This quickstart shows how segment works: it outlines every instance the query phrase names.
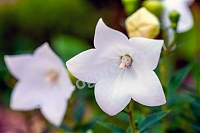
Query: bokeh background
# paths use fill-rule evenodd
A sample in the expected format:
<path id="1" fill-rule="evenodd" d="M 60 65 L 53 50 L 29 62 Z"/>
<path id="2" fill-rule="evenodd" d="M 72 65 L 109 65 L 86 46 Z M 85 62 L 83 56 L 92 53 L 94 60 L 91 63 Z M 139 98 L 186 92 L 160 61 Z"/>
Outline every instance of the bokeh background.
<path id="1" fill-rule="evenodd" d="M 39 110 L 23 112 L 17 112 L 9 109 L 9 102 L 11 91 L 17 81 L 10 74 L 7 69 L 4 62 L 4 55 L 10 55 L 28 53 L 32 53 L 33 50 L 45 42 L 49 42 L 54 51 L 59 55 L 64 62 L 83 51 L 93 47 L 93 40 L 95 27 L 99 18 L 103 18 L 104 22 L 109 26 L 126 34 L 124 26 L 124 21 L 127 16 L 122 5 L 121 0 L 0 0 L 0 133 L 45 133 L 80 132 L 86 132 L 90 133 L 95 132 L 112 132 L 96 122 L 102 120 L 117 125 L 122 128 L 126 129 L 129 124 L 128 118 L 123 112 L 113 117 L 109 117 L 107 114 L 103 113 L 96 103 L 93 92 L 93 88 L 85 88 L 81 90 L 76 90 L 69 102 L 68 109 L 62 125 L 58 128 L 50 124 L 44 119 Z M 178 70 L 188 65 L 192 66 L 191 70 L 184 79 L 179 88 L 178 94 L 181 94 L 180 99 L 175 99 L 173 105 L 169 107 L 172 111 L 165 120 L 166 126 L 164 132 L 175 133 L 193 133 L 200 131 L 200 116 L 197 111 L 200 110 L 199 100 L 192 98 L 200 94 L 200 39 L 200 2 L 197 0 L 190 6 L 194 19 L 194 26 L 189 32 L 179 34 L 178 41 L 182 44 L 171 56 L 170 72 L 169 77 Z M 140 119 L 149 114 L 161 108 L 151 108 L 135 103 L 135 118 Z M 159 122 L 153 126 L 151 132 L 163 132 Z M 76 80 L 72 77 L 73 83 Z"/>

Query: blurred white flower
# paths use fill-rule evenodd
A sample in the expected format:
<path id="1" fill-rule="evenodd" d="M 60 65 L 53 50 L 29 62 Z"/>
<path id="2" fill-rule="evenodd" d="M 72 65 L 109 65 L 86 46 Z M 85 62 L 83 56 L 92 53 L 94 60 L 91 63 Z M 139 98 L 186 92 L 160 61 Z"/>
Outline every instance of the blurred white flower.
<path id="1" fill-rule="evenodd" d="M 68 75 L 63 63 L 55 53 L 51 49 L 48 44 L 49 43 L 45 43 L 35 50 L 33 54 L 28 54 L 14 55 L 8 56 L 7 54 L 4 58 L 8 69 L 13 76 L 18 79 L 18 83 L 15 86 L 13 91 L 11 95 L 10 106 L 13 110 L 23 111 L 37 109 L 35 108 L 40 108 L 41 112 L 48 121 L 57 126 L 61 124 L 67 108 L 67 101 L 71 96 L 74 90 L 74 87 L 71 82 Z"/>
<path id="2" fill-rule="evenodd" d="M 189 30 L 193 27 L 193 17 L 188 5 L 190 5 L 195 1 L 193 0 L 164 0 L 162 1 L 164 9 L 163 12 L 161 20 L 164 27 L 165 28 L 169 27 L 171 23 L 169 17 L 169 12 L 173 11 L 173 10 L 177 11 L 180 15 L 180 18 L 178 22 L 177 30 L 179 33 L 188 31 Z"/>
<path id="3" fill-rule="evenodd" d="M 106 26 L 101 18 L 97 24 L 95 33 L 94 42 L 95 49 L 91 49 L 81 53 L 66 62 L 66 64 L 70 72 L 77 78 L 83 81 L 92 83 L 96 83 L 95 90 L 95 97 L 98 104 L 103 111 L 110 115 L 114 115 L 118 113 L 125 108 L 132 98 L 134 100 L 144 105 L 151 106 L 158 106 L 164 104 L 166 101 L 161 84 L 158 78 L 153 70 L 156 68 L 160 55 L 161 49 L 163 44 L 163 40 L 156 40 L 139 37 L 129 39 L 123 34 Z"/>
<path id="4" fill-rule="evenodd" d="M 195 0 L 185 0 L 186 2 L 189 6 L 193 4 Z"/>

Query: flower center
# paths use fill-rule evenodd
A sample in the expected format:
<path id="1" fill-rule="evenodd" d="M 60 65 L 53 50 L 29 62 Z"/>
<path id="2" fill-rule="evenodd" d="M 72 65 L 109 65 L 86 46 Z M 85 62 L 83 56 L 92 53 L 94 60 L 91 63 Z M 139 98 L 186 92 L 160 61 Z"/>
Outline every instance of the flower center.
<path id="1" fill-rule="evenodd" d="M 122 69 L 126 67 L 129 68 L 132 64 L 133 60 L 132 59 L 129 55 L 125 55 L 121 57 L 121 62 L 119 66 L 120 69 Z"/>
<path id="2" fill-rule="evenodd" d="M 59 75 L 59 73 L 57 71 L 53 70 L 49 70 L 46 75 L 44 80 L 47 82 L 49 82 L 56 83 L 58 79 Z"/>

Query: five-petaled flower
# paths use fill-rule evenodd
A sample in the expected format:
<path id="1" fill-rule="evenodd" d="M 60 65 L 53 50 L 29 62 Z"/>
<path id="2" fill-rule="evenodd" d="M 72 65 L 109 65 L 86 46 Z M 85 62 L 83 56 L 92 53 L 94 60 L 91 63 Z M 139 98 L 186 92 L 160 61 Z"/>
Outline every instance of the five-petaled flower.
<path id="1" fill-rule="evenodd" d="M 6 55 L 5 58 L 5 62 L 10 72 L 18 81 L 13 90 L 11 96 L 10 107 L 14 110 L 23 111 L 37 109 L 35 108 L 40 108 L 41 112 L 48 121 L 57 126 L 61 124 L 67 108 L 67 101 L 71 96 L 74 90 L 74 86 L 72 84 L 66 71 L 66 69 L 63 63 L 55 53 L 51 49 L 47 43 L 44 44 L 35 50 L 33 54 L 29 54 L 15 55 L 10 56 Z"/>
<path id="2" fill-rule="evenodd" d="M 162 20 L 162 23 L 165 29 L 166 28 L 170 26 L 169 12 L 173 11 L 173 10 L 177 11 L 180 15 L 180 18 L 178 22 L 177 30 L 179 33 L 188 31 L 189 30 L 192 28 L 194 22 L 193 21 L 193 17 L 188 5 L 192 4 L 195 1 L 193 0 L 164 0 L 162 1 L 164 8 L 164 9 L 161 20 Z"/>
<path id="3" fill-rule="evenodd" d="M 110 115 L 114 115 L 118 113 L 125 108 L 130 101 L 132 99 L 144 105 L 151 106 L 158 106 L 166 103 L 166 101 L 162 86 L 158 78 L 153 70 L 157 67 L 158 62 L 160 55 L 161 49 L 163 44 L 163 40 L 156 40 L 139 37 L 131 38 L 129 39 L 123 34 L 106 26 L 101 18 L 97 24 L 95 33 L 94 42 L 95 49 L 91 49 L 81 53 L 66 62 L 66 64 L 70 72 L 77 78 L 83 81 L 92 83 L 96 83 L 95 88 L 95 97 L 98 104 L 103 111 Z"/>

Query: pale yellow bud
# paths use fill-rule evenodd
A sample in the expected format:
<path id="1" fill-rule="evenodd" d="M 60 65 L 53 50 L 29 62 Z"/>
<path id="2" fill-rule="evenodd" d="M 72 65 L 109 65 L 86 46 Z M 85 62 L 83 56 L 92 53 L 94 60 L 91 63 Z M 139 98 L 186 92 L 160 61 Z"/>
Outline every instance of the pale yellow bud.
<path id="1" fill-rule="evenodd" d="M 127 31 L 129 37 L 140 37 L 153 38 L 157 37 L 160 31 L 160 24 L 158 18 L 153 14 L 149 12 L 146 8 L 143 7 L 139 9 L 125 20 L 125 24 Z"/>

